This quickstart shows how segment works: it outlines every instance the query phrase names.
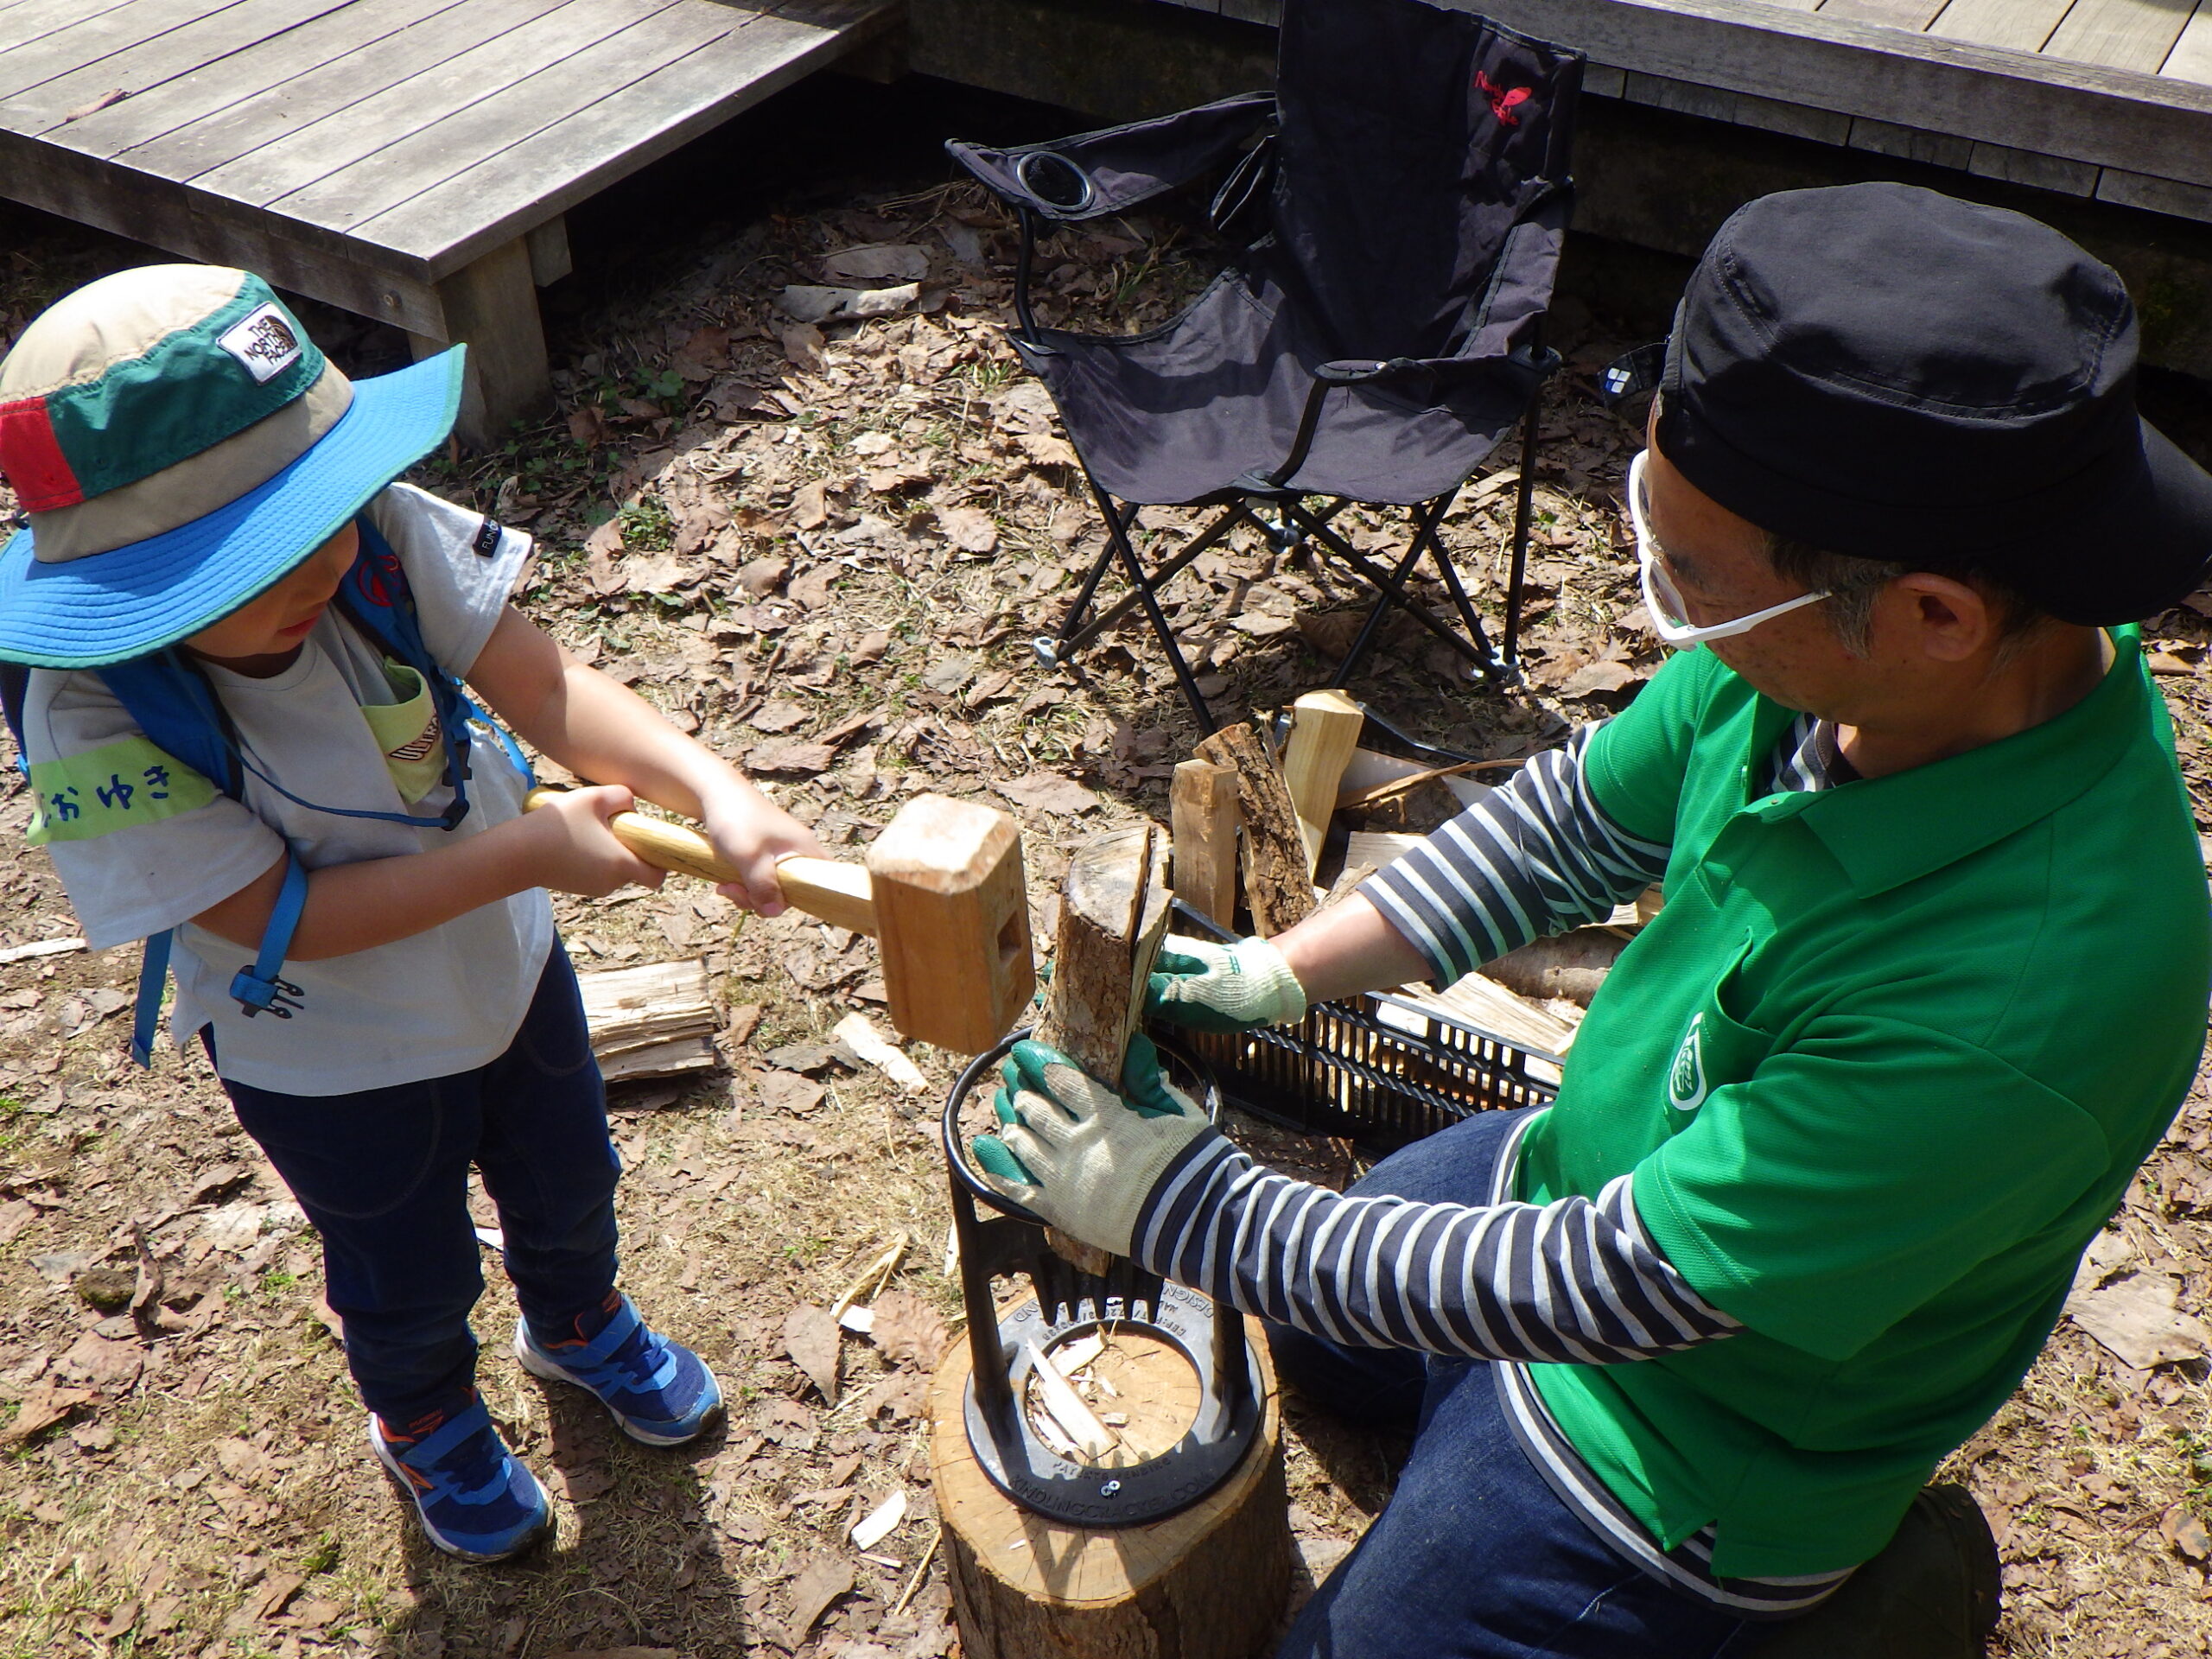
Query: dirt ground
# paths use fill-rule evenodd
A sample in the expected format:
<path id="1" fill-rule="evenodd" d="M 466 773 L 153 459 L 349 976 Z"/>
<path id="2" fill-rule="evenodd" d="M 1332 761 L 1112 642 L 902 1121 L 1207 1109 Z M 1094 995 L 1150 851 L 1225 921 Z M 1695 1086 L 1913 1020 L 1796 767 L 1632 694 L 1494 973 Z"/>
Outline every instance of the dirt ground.
<path id="1" fill-rule="evenodd" d="M 802 918 L 747 920 L 694 883 L 556 906 L 580 967 L 704 957 L 727 1018 L 721 1071 L 616 1091 L 626 1285 L 653 1320 L 699 1348 L 730 1394 L 727 1428 L 674 1453 L 629 1446 L 592 1409 L 522 1375 L 504 1351 L 514 1314 L 489 1260 L 481 1385 L 499 1421 L 556 1493 L 558 1539 L 531 1560 L 487 1570 L 429 1551 L 362 1446 L 362 1420 L 319 1302 L 315 1242 L 194 1054 L 134 1071 L 123 1055 L 137 951 L 51 954 L 0 967 L 0 1656 L 391 1656 L 479 1659 L 592 1654 L 925 1659 L 957 1650 L 935 1549 L 919 1382 L 958 1307 L 941 1267 L 947 1216 L 935 1115 L 953 1067 L 918 1046 L 928 1090 L 910 1095 L 832 1040 L 831 1027 L 856 1009 L 888 1028 L 871 944 Z M 990 800 L 1022 818 L 1034 892 L 1055 888 L 1071 837 L 1166 809 L 1165 777 L 1197 736 L 1153 645 L 1132 626 L 1062 675 L 1038 668 L 1027 641 L 1052 626 L 1102 535 L 1044 397 L 1005 346 L 1010 229 L 978 192 L 950 181 L 934 141 L 1050 131 L 1051 117 L 930 89 L 826 82 L 798 90 L 570 218 L 580 269 L 545 296 L 562 412 L 495 456 L 425 468 L 421 481 L 532 531 L 543 554 L 524 597 L 532 615 L 762 779 L 833 847 L 857 847 L 918 789 Z M 2014 1402 L 1948 1466 L 1990 1514 L 2006 1562 L 2002 1655 L 2144 1659 L 2212 1651 L 2212 1434 L 2198 1308 L 2212 1287 L 2212 1109 L 2201 1083 L 2084 1277 L 2085 1310 L 2119 1296 L 2171 1357 L 2133 1368 L 2069 1319 Z M 1595 401 L 1592 371 L 1634 339 L 1569 294 L 1557 314 L 1571 368 L 1547 409 L 1524 690 L 1489 695 L 1423 634 L 1395 630 L 1353 690 L 1401 724 L 1477 754 L 1517 756 L 1623 704 L 1659 660 L 1637 619 L 1618 489 L 1637 434 Z M 1224 709 L 1268 709 L 1325 680 L 1355 592 L 1331 573 L 1241 540 L 1205 557 L 1173 589 L 1170 612 Z M 1160 320 L 1211 270 L 1203 238 L 1166 213 L 1056 238 L 1042 255 L 1042 310 L 1129 328 Z M 1305 1583 L 1326 1573 L 1381 1505 L 1401 1446 L 1338 1430 L 1291 1406 L 1288 1472 Z M 0 216 L 0 343 L 49 298 L 149 251 L 12 209 Z M 12 769 L 0 797 L 0 948 L 76 932 L 44 855 L 20 849 L 29 804 Z M 2151 621 L 2201 827 L 2210 827 L 2205 605 Z M 791 1358 L 786 1320 L 836 1305 L 888 1241 L 905 1236 L 871 1339 L 846 1336 L 834 1400 Z M 1494 613 L 1510 489 L 1495 474 L 1462 495 L 1445 536 L 1480 606 Z M 310 329 L 358 373 L 404 360 L 397 337 L 308 306 Z M 873 292 L 864 321 L 798 322 L 787 285 Z M 2208 424 L 2201 391 L 2160 382 L 2156 410 L 2194 443 Z M 848 1529 L 893 1498 L 904 1518 L 863 1551 Z M 1389 525 L 1365 513 L 1346 520 L 1362 549 L 1389 545 Z M 1147 509 L 1140 522 L 1173 541 L 1189 516 Z"/>

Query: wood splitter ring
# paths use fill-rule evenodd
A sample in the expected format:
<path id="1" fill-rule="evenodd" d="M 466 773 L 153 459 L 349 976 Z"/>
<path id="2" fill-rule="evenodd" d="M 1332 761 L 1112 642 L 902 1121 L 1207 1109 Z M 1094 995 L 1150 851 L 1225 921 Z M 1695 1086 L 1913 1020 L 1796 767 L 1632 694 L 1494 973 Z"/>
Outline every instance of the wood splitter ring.
<path id="1" fill-rule="evenodd" d="M 1049 1519 L 1090 1529 L 1135 1526 L 1175 1514 L 1215 1491 L 1238 1466 L 1261 1429 L 1263 1383 L 1239 1313 L 1115 1256 L 1103 1274 L 1081 1272 L 1051 1247 L 1044 1219 L 988 1187 L 969 1162 L 959 1115 L 972 1090 L 996 1087 L 998 1067 L 1025 1029 L 973 1061 L 956 1082 L 943 1111 L 943 1131 L 972 1366 L 964 1401 L 965 1427 L 975 1457 L 991 1481 L 1013 1501 Z M 1094 1331 L 1143 1333 L 1177 1350 L 1196 1375 L 1200 1395 L 1196 1415 L 1183 1438 L 1162 1454 L 1123 1467 L 1093 1466 L 1065 1458 L 1037 1436 L 1020 1403 L 1032 1352 L 1042 1353 Z M 1160 1055 L 1171 1079 L 1200 1102 L 1211 1122 L 1219 1119 L 1220 1090 L 1200 1062 L 1163 1046 Z M 1027 1277 L 1035 1294 L 1001 1319 L 990 1285 L 995 1274 Z"/>

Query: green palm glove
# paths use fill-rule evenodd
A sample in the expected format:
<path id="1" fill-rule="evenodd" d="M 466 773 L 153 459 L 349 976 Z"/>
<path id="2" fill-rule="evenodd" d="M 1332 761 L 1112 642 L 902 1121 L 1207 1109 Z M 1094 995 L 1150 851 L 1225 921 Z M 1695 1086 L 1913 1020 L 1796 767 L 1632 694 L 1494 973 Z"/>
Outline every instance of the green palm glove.
<path id="1" fill-rule="evenodd" d="M 1180 1152 L 1211 1126 L 1197 1103 L 1166 1082 L 1151 1043 L 1141 1036 L 1133 1039 L 1123 1070 L 1128 1097 L 1090 1077 L 1059 1051 L 1031 1040 L 1016 1043 L 1002 1071 L 1004 1082 L 993 1103 L 1003 1132 L 976 1137 L 971 1148 L 988 1185 L 1075 1238 L 1120 1255 L 1128 1254 L 1137 1218 L 1160 1176 Z"/>
<path id="2" fill-rule="evenodd" d="M 1265 940 L 1250 937 L 1227 946 L 1171 933 L 1163 942 L 1147 982 L 1145 1012 L 1185 1028 L 1204 1033 L 1226 1033 L 1294 1022 L 1304 1017 L 1308 1005 L 1303 988 L 1280 950 Z"/>

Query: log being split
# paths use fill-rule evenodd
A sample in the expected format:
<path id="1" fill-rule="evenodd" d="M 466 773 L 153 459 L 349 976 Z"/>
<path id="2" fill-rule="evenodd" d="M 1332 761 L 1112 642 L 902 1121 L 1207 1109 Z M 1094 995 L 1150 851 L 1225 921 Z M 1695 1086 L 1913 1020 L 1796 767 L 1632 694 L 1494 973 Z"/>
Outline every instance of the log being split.
<path id="1" fill-rule="evenodd" d="M 1243 871 L 1246 903 L 1256 933 L 1264 938 L 1281 933 L 1313 912 L 1314 899 L 1303 833 L 1295 806 L 1281 771 L 1249 723 L 1224 728 L 1198 746 L 1198 757 L 1236 771 L 1243 831 Z"/>
<path id="2" fill-rule="evenodd" d="M 1170 892 L 1166 851 L 1154 826 L 1149 823 L 1088 838 L 1072 854 L 1061 899 L 1052 976 L 1036 1033 L 1039 1039 L 1066 1053 L 1090 1075 L 1119 1086 L 1128 1043 L 1141 1017 L 1144 990 L 1168 921 Z M 1082 1271 L 1103 1274 L 1112 1259 L 1107 1253 L 1053 1232 L 1052 1247 Z"/>

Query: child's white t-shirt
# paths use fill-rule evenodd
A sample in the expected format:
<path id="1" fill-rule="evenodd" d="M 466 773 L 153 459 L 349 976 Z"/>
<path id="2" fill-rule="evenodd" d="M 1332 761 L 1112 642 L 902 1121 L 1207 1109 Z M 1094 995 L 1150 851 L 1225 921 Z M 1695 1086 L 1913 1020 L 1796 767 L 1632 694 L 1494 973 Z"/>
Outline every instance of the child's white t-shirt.
<path id="1" fill-rule="evenodd" d="M 29 677 L 24 734 L 35 783 L 80 785 L 59 812 L 41 790 L 41 815 L 67 833 L 47 843 L 92 947 L 104 949 L 176 925 L 175 1036 L 180 1046 L 212 1026 L 221 1076 L 250 1086 L 299 1096 L 328 1096 L 424 1080 L 481 1066 L 505 1051 L 518 1028 L 553 943 L 548 894 L 533 888 L 410 938 L 343 957 L 286 963 L 281 976 L 303 993 L 289 1019 L 245 1014 L 227 987 L 256 953 L 187 922 L 259 876 L 290 845 L 308 868 L 437 849 L 518 816 L 526 785 L 493 733 L 473 727 L 467 816 L 452 830 L 333 815 L 291 802 L 248 772 L 243 803 L 203 788 L 151 793 L 175 781 L 124 741 L 143 736 L 94 672 L 37 671 Z M 362 708 L 402 702 L 377 648 L 332 607 L 317 623 L 291 667 L 268 679 L 207 668 L 252 764 L 292 794 L 317 805 L 436 817 L 452 797 L 444 784 L 409 802 Z M 530 538 L 410 486 L 394 484 L 372 502 L 368 512 L 403 564 L 430 656 L 450 673 L 465 677 L 489 637 L 531 550 Z M 130 795 L 99 787 L 111 768 Z"/>

